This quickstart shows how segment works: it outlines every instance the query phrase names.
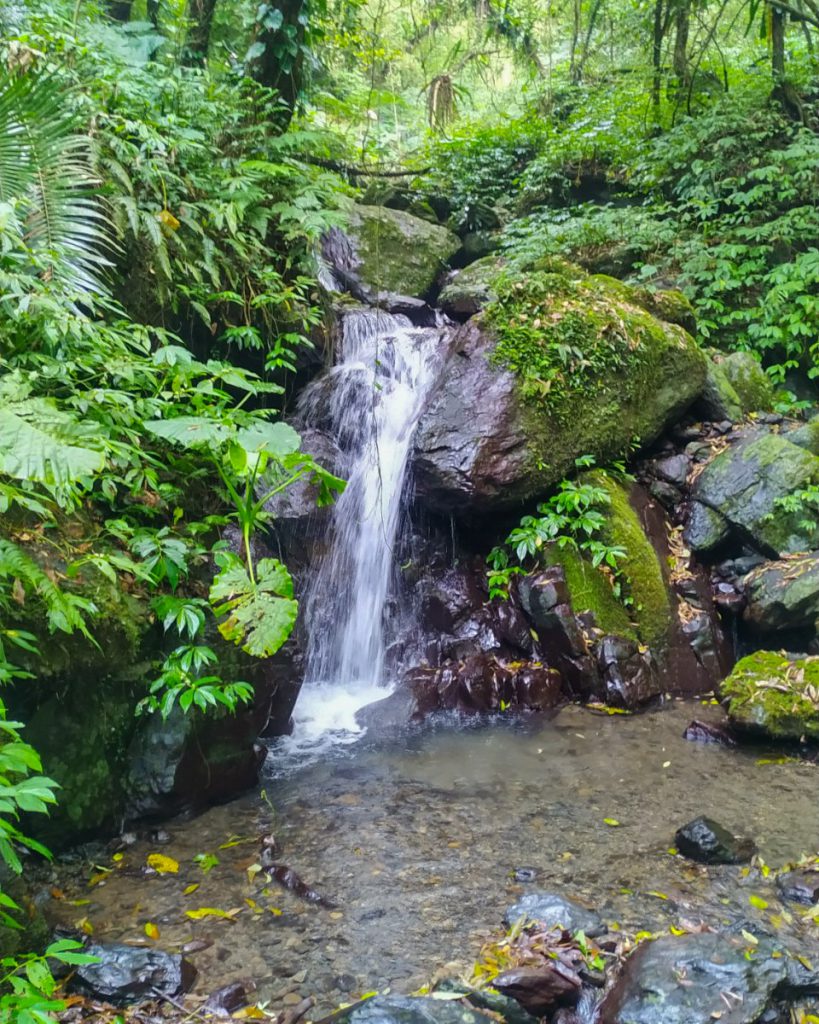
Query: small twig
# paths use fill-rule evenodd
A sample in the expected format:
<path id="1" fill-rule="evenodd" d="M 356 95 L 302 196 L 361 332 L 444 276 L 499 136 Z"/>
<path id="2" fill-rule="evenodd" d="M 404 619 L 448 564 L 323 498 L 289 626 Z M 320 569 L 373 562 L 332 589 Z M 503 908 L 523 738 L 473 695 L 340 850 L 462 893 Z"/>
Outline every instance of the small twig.
<path id="1" fill-rule="evenodd" d="M 285 1011 L 277 1017 L 276 1024 L 297 1024 L 315 1004 L 315 1000 L 313 996 L 308 996 L 291 1009 Z"/>
<path id="2" fill-rule="evenodd" d="M 189 1009 L 184 1006 L 168 995 L 155 988 L 151 990 L 157 998 L 166 1002 L 185 1015 L 184 1019 L 187 1020 L 197 1016 L 204 1020 L 208 1021 L 212 1020 L 212 1015 L 205 1012 L 200 1008 Z"/>

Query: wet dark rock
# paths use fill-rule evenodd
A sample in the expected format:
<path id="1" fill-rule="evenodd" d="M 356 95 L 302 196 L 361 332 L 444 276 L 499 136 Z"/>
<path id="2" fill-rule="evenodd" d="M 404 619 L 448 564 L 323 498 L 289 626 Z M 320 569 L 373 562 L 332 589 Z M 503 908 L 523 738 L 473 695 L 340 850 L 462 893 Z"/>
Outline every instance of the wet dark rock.
<path id="1" fill-rule="evenodd" d="M 777 876 L 777 884 L 784 898 L 796 902 L 809 905 L 819 903 L 819 869 L 797 869 Z"/>
<path id="2" fill-rule="evenodd" d="M 520 867 L 513 870 L 513 877 L 516 882 L 523 883 L 527 883 L 534 882 L 537 877 L 537 871 L 535 868 L 525 867 Z"/>
<path id="3" fill-rule="evenodd" d="M 675 843 L 680 853 L 689 858 L 703 863 L 716 864 L 737 864 L 749 861 L 755 852 L 756 848 L 752 840 L 745 838 L 738 838 L 718 823 L 702 815 L 676 831 Z"/>
<path id="4" fill-rule="evenodd" d="M 729 746 L 736 746 L 736 741 L 727 728 L 711 723 L 693 720 L 682 734 L 687 741 L 709 744 L 719 744 Z"/>
<path id="5" fill-rule="evenodd" d="M 549 656 L 559 670 L 570 693 L 583 698 L 598 694 L 601 688 L 600 671 L 578 619 L 574 614 L 564 570 L 561 566 L 553 566 L 543 571 L 523 578 L 517 588 L 521 605 L 537 634 L 541 648 L 549 652 Z"/>
<path id="6" fill-rule="evenodd" d="M 693 501 L 689 508 L 684 531 L 684 542 L 694 551 L 701 554 L 708 554 L 720 545 L 730 535 L 730 524 L 719 512 L 697 501 Z"/>
<path id="7" fill-rule="evenodd" d="M 561 1006 L 573 1006 L 578 1002 L 582 988 L 582 983 L 576 972 L 558 961 L 538 967 L 522 967 L 498 974 L 492 981 L 492 986 L 501 993 L 515 1000 L 529 1013 L 537 1017 L 545 1016 Z"/>
<path id="8" fill-rule="evenodd" d="M 230 1017 L 234 1012 L 247 1005 L 248 1000 L 245 986 L 240 982 L 234 982 L 221 987 L 210 994 L 202 1008 L 206 1012 L 222 1018 Z"/>
<path id="9" fill-rule="evenodd" d="M 680 487 L 685 485 L 690 467 L 690 461 L 685 455 L 677 454 L 654 462 L 654 469 L 658 477 L 670 484 Z"/>
<path id="10" fill-rule="evenodd" d="M 649 491 L 651 496 L 661 503 L 667 509 L 671 510 L 675 509 L 682 499 L 682 494 L 680 490 L 674 486 L 662 480 L 652 480 L 649 485 Z"/>
<path id="11" fill-rule="evenodd" d="M 603 699 L 612 706 L 631 709 L 636 708 L 662 694 L 662 681 L 651 653 L 630 639 L 616 636 L 605 636 L 597 646 L 597 657 L 604 688 Z"/>
<path id="12" fill-rule="evenodd" d="M 747 601 L 745 594 L 732 585 L 727 583 L 719 583 L 714 589 L 713 598 L 715 606 L 722 612 L 734 616 L 740 615 L 746 607 Z"/>
<path id="13" fill-rule="evenodd" d="M 761 940 L 751 957 L 746 957 L 747 941 L 723 934 L 703 933 L 674 937 L 665 937 L 642 943 L 626 962 L 622 974 L 601 1005 L 600 1024 L 710 1024 L 713 1020 L 731 1024 L 758 1024 L 765 1012 L 781 999 L 793 998 L 798 993 L 809 994 L 816 979 L 807 973 L 792 978 L 787 956 L 773 957 L 774 946 L 766 940 Z"/>
<path id="14" fill-rule="evenodd" d="M 373 997 L 342 1011 L 336 1019 L 354 1024 L 491 1024 L 495 1024 L 495 1017 L 475 1009 L 466 1008 L 460 1001 L 438 1000 L 431 997 L 419 997 L 390 995 Z"/>
<path id="15" fill-rule="evenodd" d="M 748 574 L 743 582 L 747 603 L 744 619 L 759 630 L 770 631 L 799 629 L 808 627 L 813 629 L 819 614 L 819 554 L 809 553 L 778 561 L 766 563 Z"/>
<path id="16" fill-rule="evenodd" d="M 274 532 L 287 538 L 291 530 L 300 529 L 306 532 L 314 532 L 325 529 L 332 510 L 330 506 L 318 508 L 319 487 L 308 477 L 304 477 L 286 488 L 265 503 L 265 509 L 271 517 Z M 324 468 L 334 474 L 338 473 L 342 464 L 342 454 L 332 437 L 323 431 L 313 428 L 298 428 L 302 438 L 301 450 L 310 455 Z"/>
<path id="17" fill-rule="evenodd" d="M 737 422 L 743 419 L 744 411 L 740 398 L 721 364 L 718 360 L 710 358 L 704 392 L 697 406 L 707 419 L 716 421 L 725 419 Z"/>
<path id="18" fill-rule="evenodd" d="M 582 931 L 588 936 L 593 938 L 604 934 L 606 929 L 599 915 L 577 903 L 556 893 L 534 892 L 523 895 L 513 904 L 506 909 L 503 918 L 504 927 L 511 928 L 522 916 L 546 929 L 561 927 L 571 933 Z"/>
<path id="19" fill-rule="evenodd" d="M 463 993 L 466 1001 L 479 1010 L 485 1010 L 495 1014 L 499 1014 L 505 1024 L 536 1024 L 536 1019 L 526 1012 L 520 1004 L 513 999 L 489 988 L 476 989 L 464 984 L 460 979 L 445 979 L 436 986 L 436 992 L 452 992 Z"/>
<path id="20" fill-rule="evenodd" d="M 804 516 L 801 512 L 785 513 L 776 503 L 819 478 L 819 459 L 778 435 L 755 429 L 714 457 L 696 479 L 692 493 L 696 502 L 685 533 L 686 544 L 699 553 L 713 549 L 725 535 L 725 528 L 715 512 L 743 537 L 748 537 L 761 552 L 778 556 L 792 552 L 810 550 L 819 542 L 819 528 L 806 529 L 802 522 Z M 696 510 L 699 505 L 710 509 L 710 515 Z"/>
<path id="21" fill-rule="evenodd" d="M 479 574 L 470 568 L 452 568 L 438 575 L 423 577 L 417 586 L 420 604 L 420 616 L 422 628 L 437 632 L 452 632 L 458 623 L 484 604 L 487 599 L 484 573 Z"/>
<path id="22" fill-rule="evenodd" d="M 374 304 L 394 315 L 405 315 L 416 327 L 435 327 L 438 318 L 435 309 L 424 300 L 410 296 L 379 292 L 376 297 Z"/>
<path id="23" fill-rule="evenodd" d="M 192 964 L 180 955 L 167 953 L 159 950 L 122 945 L 94 943 L 85 948 L 86 953 L 99 959 L 98 963 L 79 965 L 69 985 L 72 989 L 90 997 L 108 1002 L 116 1006 L 124 1006 L 153 998 L 157 991 L 174 999 L 190 989 L 197 973 Z"/>

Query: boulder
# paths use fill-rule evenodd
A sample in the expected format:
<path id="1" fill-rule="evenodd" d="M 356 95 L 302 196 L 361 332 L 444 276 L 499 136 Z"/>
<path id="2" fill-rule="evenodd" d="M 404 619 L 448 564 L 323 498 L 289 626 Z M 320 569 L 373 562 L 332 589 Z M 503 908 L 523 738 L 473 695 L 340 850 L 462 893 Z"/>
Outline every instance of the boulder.
<path id="1" fill-rule="evenodd" d="M 325 528 L 332 513 L 332 506 L 318 507 L 319 487 L 308 477 L 304 477 L 266 501 L 265 510 L 271 517 L 270 529 L 286 538 L 294 531 L 309 533 Z M 312 456 L 324 468 L 335 475 L 343 464 L 342 454 L 334 439 L 322 430 L 308 427 L 299 429 L 301 437 L 301 451 Z"/>
<path id="2" fill-rule="evenodd" d="M 755 845 L 751 840 L 738 838 L 718 823 L 702 815 L 676 831 L 675 843 L 680 853 L 692 860 L 709 864 L 737 864 L 749 861 L 755 852 Z"/>
<path id="3" fill-rule="evenodd" d="M 716 744 L 728 746 L 736 746 L 736 740 L 727 728 L 713 723 L 694 720 L 686 727 L 682 737 L 690 742 L 696 742 L 706 744 Z"/>
<path id="4" fill-rule="evenodd" d="M 744 413 L 772 410 L 775 399 L 775 391 L 770 377 L 766 374 L 756 357 L 751 352 L 735 352 L 719 357 L 719 364 L 732 388 L 737 395 Z"/>
<path id="5" fill-rule="evenodd" d="M 748 623 L 759 630 L 768 631 L 807 629 L 815 631 L 819 613 L 819 553 L 802 554 L 764 564 L 744 577 L 743 584 L 747 604 L 744 616 Z"/>
<path id="6" fill-rule="evenodd" d="M 593 938 L 605 934 L 606 928 L 598 913 L 556 893 L 544 892 L 531 892 L 522 896 L 504 912 L 503 923 L 505 927 L 510 928 L 522 917 L 543 929 L 550 929 L 560 927 L 573 934 L 580 931 Z"/>
<path id="7" fill-rule="evenodd" d="M 464 269 L 453 273 L 447 281 L 440 294 L 438 301 L 439 305 L 447 315 L 458 321 L 464 321 L 478 313 L 491 302 L 496 300 L 495 281 L 505 265 L 502 260 L 490 255 L 477 260 Z"/>
<path id="8" fill-rule="evenodd" d="M 686 519 L 684 534 L 684 541 L 692 550 L 700 554 L 706 555 L 714 551 L 731 535 L 731 525 L 721 513 L 697 501 L 693 501 L 689 507 Z"/>
<path id="9" fill-rule="evenodd" d="M 562 273 L 536 273 L 523 282 L 504 285 L 498 300 L 479 317 L 462 326 L 453 340 L 453 352 L 415 434 L 414 472 L 418 497 L 427 505 L 443 513 L 478 514 L 517 506 L 546 492 L 574 470 L 577 457 L 590 454 L 603 464 L 625 452 L 636 436 L 649 444 L 697 398 L 705 380 L 705 356 L 682 328 L 659 321 L 614 289 L 589 283 L 582 273 L 570 268 Z M 567 346 L 572 353 L 566 367 L 560 354 Z"/>
<path id="10" fill-rule="evenodd" d="M 627 960 L 620 977 L 600 1005 L 600 1024 L 709 1024 L 715 1020 L 726 1024 L 759 1024 L 765 1012 L 781 999 L 795 998 L 814 992 L 816 977 L 805 969 L 797 975 L 788 960 L 769 940 L 761 939 L 748 956 L 749 945 L 746 940 L 721 933 L 702 933 L 665 937 L 642 943 Z"/>
<path id="11" fill-rule="evenodd" d="M 492 987 L 504 995 L 513 999 L 530 1014 L 540 1018 L 563 1006 L 573 1006 L 578 1002 L 582 988 L 582 984 L 577 972 L 556 960 L 551 963 L 536 967 L 521 967 L 502 972 L 492 979 Z"/>
<path id="12" fill-rule="evenodd" d="M 713 357 L 708 360 L 706 380 L 699 407 L 706 419 L 714 421 L 729 420 L 736 423 L 743 419 L 745 412 L 741 400 L 719 360 Z"/>
<path id="13" fill-rule="evenodd" d="M 819 740 L 819 657 L 790 658 L 782 652 L 759 651 L 740 660 L 720 687 L 720 695 L 726 703 L 730 721 L 735 728 L 751 735 L 760 735 L 779 740 L 798 741 L 804 739 Z"/>
<path id="14" fill-rule="evenodd" d="M 358 263 L 355 271 L 362 281 L 378 290 L 416 297 L 426 297 L 432 290 L 439 275 L 450 259 L 461 247 L 460 239 L 445 228 L 414 216 L 410 213 L 378 206 L 355 205 L 350 213 L 347 231 L 353 241 Z"/>
<path id="15" fill-rule="evenodd" d="M 197 973 L 192 964 L 179 954 L 172 954 L 158 950 L 124 945 L 95 943 L 88 946 L 84 952 L 99 959 L 97 963 L 79 965 L 70 980 L 70 988 L 84 995 L 122 1007 L 154 998 L 157 992 L 172 998 L 178 997 L 190 989 Z"/>
<path id="16" fill-rule="evenodd" d="M 714 457 L 699 475 L 693 487 L 694 508 L 704 506 L 721 516 L 731 526 L 765 553 L 776 555 L 807 550 L 819 544 L 819 527 L 805 528 L 803 511 L 787 512 L 781 506 L 782 500 L 819 479 L 819 459 L 780 436 L 755 429 Z M 690 517 L 685 534 L 685 541 L 695 552 L 711 551 L 724 537 L 721 519 L 707 516 L 705 523 Z"/>
<path id="17" fill-rule="evenodd" d="M 819 416 L 814 416 L 805 423 L 795 429 L 788 431 L 785 435 L 790 442 L 810 452 L 815 455 L 819 456 Z"/>

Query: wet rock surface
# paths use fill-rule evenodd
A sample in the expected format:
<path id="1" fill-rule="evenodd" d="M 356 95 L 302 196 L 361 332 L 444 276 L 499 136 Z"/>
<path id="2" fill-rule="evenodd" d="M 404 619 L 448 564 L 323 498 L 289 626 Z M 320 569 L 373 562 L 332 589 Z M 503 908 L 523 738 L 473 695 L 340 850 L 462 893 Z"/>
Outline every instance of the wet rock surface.
<path id="1" fill-rule="evenodd" d="M 558 893 L 544 892 L 532 892 L 524 895 L 505 910 L 503 917 L 503 925 L 509 929 L 522 918 L 547 929 L 561 927 L 571 933 L 582 931 L 591 938 L 601 935 L 605 932 L 605 925 L 597 913 Z"/>
<path id="2" fill-rule="evenodd" d="M 495 1019 L 486 1013 L 464 1007 L 461 1003 L 435 999 L 431 997 L 404 997 L 397 995 L 372 997 L 361 1004 L 343 1012 L 339 1019 L 354 1024 L 488 1024 Z"/>
<path id="3" fill-rule="evenodd" d="M 536 1017 L 542 1017 L 563 1006 L 572 1006 L 576 1004 L 580 996 L 582 985 L 580 978 L 574 971 L 559 962 L 541 967 L 523 967 L 498 974 L 493 980 L 493 987 L 503 994 L 513 999 L 530 1014 Z"/>
<path id="4" fill-rule="evenodd" d="M 819 900 L 819 868 L 809 869 L 805 868 L 784 873 L 777 878 L 777 885 L 785 898 L 794 902 L 810 905 L 816 904 Z"/>
<path id="5" fill-rule="evenodd" d="M 816 992 L 817 977 L 808 974 L 795 978 L 790 974 L 788 958 L 769 940 L 760 941 L 748 957 L 748 941 L 721 934 L 695 934 L 676 937 L 666 937 L 642 944 L 626 963 L 622 977 L 603 1001 L 600 1011 L 601 1024 L 707 1024 L 711 1021 L 722 1021 L 731 1024 L 758 1024 L 766 1010 L 774 1008 L 779 999 L 799 994 L 810 995 Z"/>
<path id="6" fill-rule="evenodd" d="M 819 555 L 812 553 L 793 556 L 783 560 L 766 563 L 750 572 L 742 581 L 747 604 L 745 620 L 755 628 L 766 631 L 794 630 L 809 627 L 814 630 L 819 614 Z"/>
<path id="7" fill-rule="evenodd" d="M 695 502 L 686 531 L 686 542 L 697 552 L 707 552 L 714 549 L 726 536 L 724 521 L 751 541 L 763 554 L 777 555 L 810 549 L 819 538 L 817 530 L 806 531 L 800 514 L 784 512 L 776 503 L 819 478 L 819 459 L 780 436 L 756 428 L 715 456 L 696 479 L 692 492 Z"/>
<path id="8" fill-rule="evenodd" d="M 124 945 L 94 943 L 85 948 L 87 954 L 98 958 L 99 963 L 79 965 L 70 983 L 74 990 L 117 1006 L 124 1006 L 154 998 L 157 993 L 171 997 L 179 997 L 192 986 L 197 973 L 192 964 L 181 955 Z"/>
<path id="9" fill-rule="evenodd" d="M 745 838 L 737 838 L 728 830 L 712 819 L 700 816 L 676 831 L 675 841 L 679 852 L 690 859 L 709 864 L 737 864 L 749 861 L 757 850 L 752 840 Z"/>

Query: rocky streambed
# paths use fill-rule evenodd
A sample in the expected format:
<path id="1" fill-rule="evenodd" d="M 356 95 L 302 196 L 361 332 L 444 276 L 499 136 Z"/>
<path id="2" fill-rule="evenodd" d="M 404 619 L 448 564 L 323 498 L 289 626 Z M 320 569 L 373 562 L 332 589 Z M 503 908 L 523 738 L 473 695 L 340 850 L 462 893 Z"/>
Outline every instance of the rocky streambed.
<path id="1" fill-rule="evenodd" d="M 678 995 L 705 984 L 705 1002 L 687 1016 L 669 1003 L 665 1017 L 614 1015 L 612 1021 L 780 1020 L 753 1014 L 717 1016 L 723 989 L 745 995 L 771 982 L 752 1005 L 765 1007 L 787 988 L 778 965 L 786 950 L 819 965 L 819 935 L 806 907 L 786 899 L 770 868 L 798 860 L 816 849 L 819 768 L 808 760 L 789 760 L 764 748 L 740 749 L 683 738 L 692 717 L 714 722 L 720 711 L 709 701 L 672 701 L 643 715 L 611 715 L 572 706 L 552 718 L 497 719 L 472 727 L 445 717 L 386 745 L 366 741 L 303 769 L 294 768 L 244 799 L 150 832 L 122 835 L 105 846 L 88 847 L 61 858 L 52 871 L 44 909 L 53 924 L 92 934 L 92 941 L 182 952 L 198 972 L 186 1005 L 193 1006 L 225 984 L 241 982 L 251 1003 L 279 1015 L 313 997 L 312 1021 L 373 991 L 406 996 L 448 977 L 463 986 L 503 933 L 545 891 L 577 903 L 579 918 L 555 923 L 604 934 L 603 963 L 609 965 L 638 938 L 663 935 L 700 963 L 703 943 L 727 967 L 717 983 L 694 967 Z M 715 818 L 734 833 L 752 838 L 759 853 L 753 863 L 705 865 L 675 852 L 675 830 L 700 814 Z M 372 1019 L 420 1020 L 397 1007 L 380 1009 Z M 819 978 L 795 986 L 802 1006 Z M 448 1020 L 445 1000 L 434 1002 L 432 1020 Z M 646 970 L 665 971 L 651 952 Z M 794 971 L 809 969 L 788 955 Z"/>

